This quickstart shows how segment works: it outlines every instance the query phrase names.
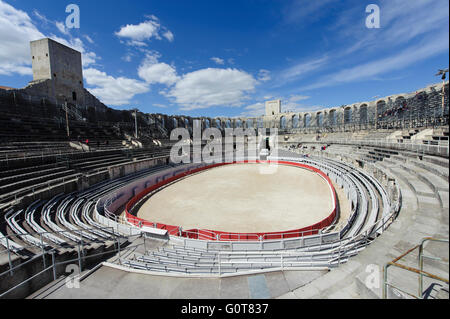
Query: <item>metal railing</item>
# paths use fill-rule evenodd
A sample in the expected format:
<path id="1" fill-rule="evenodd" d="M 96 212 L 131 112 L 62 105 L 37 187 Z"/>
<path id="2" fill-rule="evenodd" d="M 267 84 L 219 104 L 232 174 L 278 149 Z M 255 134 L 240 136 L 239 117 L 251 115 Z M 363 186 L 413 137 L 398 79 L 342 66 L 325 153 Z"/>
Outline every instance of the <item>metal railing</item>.
<path id="1" fill-rule="evenodd" d="M 202 266 L 205 275 L 213 275 L 220 277 L 234 275 L 242 275 L 260 273 L 279 270 L 283 271 L 288 270 L 307 270 L 311 269 L 318 270 L 328 270 L 334 266 L 332 263 L 326 260 L 316 260 L 312 255 L 302 259 L 305 261 L 294 260 L 297 258 L 305 257 L 293 252 L 278 251 L 276 252 L 219 252 L 215 255 L 214 260 L 210 262 L 210 265 Z M 154 273 L 155 265 L 146 261 L 144 255 L 139 256 L 135 254 L 132 259 L 119 258 L 115 262 L 120 265 L 132 268 L 144 269 L 150 273 Z M 155 268 L 162 269 L 167 273 L 170 272 L 177 272 L 187 276 L 191 274 L 189 266 L 182 266 L 175 262 L 173 265 L 159 265 Z M 233 260 L 233 256 L 243 256 L 238 260 Z M 252 260 L 252 256 L 262 260 Z M 197 276 L 199 272 L 193 273 Z M 228 271 L 234 267 L 233 271 Z M 234 266 L 238 263 L 239 267 Z M 227 272 L 224 268 L 228 268 Z M 159 270 L 157 273 L 160 274 Z"/>
<path id="2" fill-rule="evenodd" d="M 171 236 L 183 237 L 188 238 L 194 238 L 199 240 L 224 241 L 238 241 L 236 242 L 249 241 L 258 242 L 283 239 L 296 238 L 300 238 L 305 237 L 309 235 L 315 234 L 320 235 L 323 229 L 315 229 L 300 231 L 291 231 L 273 234 L 269 233 L 259 235 L 255 233 L 219 233 L 214 231 L 206 230 L 202 229 L 194 231 L 186 231 L 181 229 L 174 229 L 168 232 Z M 133 223 L 133 219 L 128 216 L 127 221 Z M 138 222 L 141 220 L 137 218 L 134 220 Z"/>
<path id="3" fill-rule="evenodd" d="M 7 252 L 9 268 L 0 274 L 0 280 L 2 280 L 7 276 L 12 276 L 19 271 L 28 265 L 42 258 L 42 269 L 36 273 L 17 284 L 4 291 L 0 291 L 0 300 L 18 288 L 29 282 L 38 276 L 50 271 L 52 272 L 53 280 L 57 280 L 57 267 L 66 264 L 77 264 L 80 275 L 83 270 L 83 265 L 86 260 L 106 255 L 109 255 L 122 252 L 120 239 L 129 241 L 132 236 L 127 237 L 117 236 L 112 227 L 105 227 L 100 229 L 112 235 L 108 239 L 97 241 L 94 243 L 114 241 L 114 248 L 103 252 L 91 254 L 85 253 L 89 246 L 89 242 L 85 242 L 81 240 L 74 245 L 66 243 L 63 245 L 50 245 L 46 248 L 44 244 L 43 238 L 46 234 L 57 235 L 62 235 L 65 233 L 74 233 L 78 234 L 82 237 L 83 233 L 87 233 L 90 229 L 80 229 L 76 231 L 67 231 L 29 234 L 40 237 L 41 247 L 31 245 L 21 246 L 22 250 L 38 250 L 42 253 L 36 254 L 29 259 L 15 266 L 14 267 L 9 243 L 14 241 L 10 238 L 16 236 L 9 236 L 0 238 L 7 243 L 7 249 L 0 251 L 0 254 Z M 73 249 L 76 253 L 76 258 L 69 259 L 57 262 L 56 258 L 59 248 L 67 250 Z M 51 256 L 51 262 L 48 266 L 47 258 Z M 92 229 L 97 230 L 97 228 Z"/>
<path id="4" fill-rule="evenodd" d="M 417 153 L 420 155 L 428 154 L 449 157 L 449 145 L 448 141 L 436 141 L 438 145 L 435 145 L 428 143 L 425 144 L 424 141 L 417 142 L 412 140 L 405 140 L 401 143 L 387 140 L 388 139 L 364 139 L 356 140 L 341 138 L 336 138 L 332 139 L 328 139 L 313 141 L 303 141 L 300 143 L 315 144 L 325 144 L 323 143 L 334 144 L 349 145 L 366 146 L 379 147 L 386 148 L 394 150 L 409 151 Z M 291 144 L 296 142 L 289 141 L 290 145 Z"/>
<path id="5" fill-rule="evenodd" d="M 423 276 L 449 284 L 449 280 L 423 270 L 424 267 L 423 262 L 424 258 L 432 259 L 436 261 L 440 261 L 444 262 L 448 264 L 448 260 L 441 258 L 424 255 L 424 244 L 429 241 L 436 242 L 440 242 L 449 243 L 449 239 L 438 239 L 430 237 L 427 237 L 422 240 L 420 244 L 414 247 L 392 261 L 387 263 L 384 267 L 383 272 L 383 293 L 382 295 L 383 299 L 387 299 L 387 288 L 390 287 L 408 295 L 413 298 L 418 299 L 423 299 Z M 388 271 L 389 267 L 396 267 L 419 275 L 418 289 L 418 293 L 419 294 L 415 295 L 400 288 L 388 282 Z M 419 255 L 418 268 L 415 268 L 398 263 L 398 261 L 411 253 L 417 249 L 419 250 Z"/>

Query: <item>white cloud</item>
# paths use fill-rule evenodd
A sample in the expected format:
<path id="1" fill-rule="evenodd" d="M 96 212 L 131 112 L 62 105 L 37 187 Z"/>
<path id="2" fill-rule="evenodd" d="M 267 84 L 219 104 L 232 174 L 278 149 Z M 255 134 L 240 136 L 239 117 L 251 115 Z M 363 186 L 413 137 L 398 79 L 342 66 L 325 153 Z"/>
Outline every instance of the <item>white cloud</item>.
<path id="1" fill-rule="evenodd" d="M 93 44 L 94 42 L 90 36 L 86 35 L 84 35 L 84 36 L 89 43 Z"/>
<path id="2" fill-rule="evenodd" d="M 247 99 L 247 93 L 253 91 L 257 82 L 249 73 L 235 69 L 226 69 L 208 68 L 185 74 L 176 84 L 172 89 L 165 93 L 166 96 L 175 100 L 175 102 L 182 106 L 182 110 L 189 110 L 205 108 L 213 106 L 237 106 L 242 105 L 243 101 Z"/>
<path id="3" fill-rule="evenodd" d="M 136 25 L 127 25 L 123 27 L 117 32 L 115 34 L 119 37 L 132 39 L 133 41 L 137 41 L 141 42 L 149 39 L 153 37 L 159 37 L 158 32 L 160 25 L 154 21 L 146 21 Z"/>
<path id="4" fill-rule="evenodd" d="M 177 82 L 179 78 L 176 71 L 175 67 L 167 64 L 158 62 L 159 54 L 155 53 L 153 54 L 148 54 L 138 69 L 138 74 L 141 79 L 145 80 L 148 84 L 152 84 L 157 83 L 164 84 L 170 86 Z"/>
<path id="5" fill-rule="evenodd" d="M 52 23 L 49 19 L 47 19 L 45 15 L 42 14 L 35 9 L 33 12 L 33 14 L 45 24 Z"/>
<path id="6" fill-rule="evenodd" d="M 146 18 L 153 20 L 157 22 L 159 22 L 159 18 L 152 14 L 150 15 L 145 15 Z"/>
<path id="7" fill-rule="evenodd" d="M 144 63 L 139 67 L 138 72 L 139 77 L 146 81 L 149 84 L 159 83 L 167 85 L 171 85 L 177 82 L 178 78 L 175 68 L 165 63 L 147 64 Z"/>
<path id="8" fill-rule="evenodd" d="M 242 117 L 257 117 L 261 116 L 265 114 L 265 103 L 261 102 L 259 102 L 247 106 L 245 107 L 243 112 L 239 115 Z"/>
<path id="9" fill-rule="evenodd" d="M 448 29 L 440 33 L 415 45 L 405 48 L 397 54 L 389 56 L 385 58 L 372 61 L 339 71 L 328 75 L 325 80 L 321 80 L 301 88 L 304 90 L 308 90 L 320 88 L 339 84 L 371 79 L 379 75 L 398 70 L 403 69 L 417 62 L 428 58 L 440 53 L 448 52 L 449 46 L 448 38 L 449 34 Z"/>
<path id="10" fill-rule="evenodd" d="M 129 24 L 125 26 L 121 27 L 119 31 L 114 34 L 120 38 L 128 39 L 127 44 L 133 46 L 142 47 L 147 46 L 146 40 L 147 41 L 153 38 L 160 40 L 164 37 L 170 42 L 173 42 L 174 36 L 172 32 L 166 28 L 161 26 L 159 19 L 153 15 L 149 15 L 145 17 L 149 19 L 137 25 Z"/>
<path id="11" fill-rule="evenodd" d="M 304 61 L 292 66 L 285 69 L 280 72 L 280 76 L 281 80 L 280 84 L 284 84 L 284 83 L 299 79 L 308 73 L 318 69 L 324 66 L 329 60 L 327 56 L 313 59 L 312 60 Z"/>
<path id="12" fill-rule="evenodd" d="M 126 62 L 131 62 L 132 60 L 132 54 L 129 53 L 127 54 L 126 55 L 122 57 L 122 61 L 123 60 Z"/>
<path id="13" fill-rule="evenodd" d="M 57 21 L 55 24 L 59 31 L 64 34 L 67 35 L 69 34 L 69 32 L 67 28 L 66 28 L 64 23 L 62 22 Z"/>
<path id="14" fill-rule="evenodd" d="M 173 42 L 174 41 L 174 37 L 173 33 L 169 30 L 167 30 L 167 31 L 163 33 L 163 35 L 169 42 Z"/>
<path id="15" fill-rule="evenodd" d="M 291 102 L 297 102 L 302 100 L 306 100 L 310 98 L 309 96 L 299 95 L 294 95 L 289 98 L 290 103 Z"/>
<path id="16" fill-rule="evenodd" d="M 217 64 L 222 65 L 224 65 L 225 61 L 222 59 L 217 57 L 213 57 L 209 60 L 211 60 Z"/>
<path id="17" fill-rule="evenodd" d="M 137 80 L 123 77 L 118 77 L 116 78 L 94 68 L 87 68 L 83 72 L 87 85 L 92 86 L 88 88 L 90 92 L 100 99 L 103 103 L 115 106 L 129 104 L 131 99 L 136 95 L 148 92 L 149 90 L 148 84 Z"/>
<path id="18" fill-rule="evenodd" d="M 6 75 L 10 75 L 15 73 L 23 75 L 27 75 L 31 74 L 31 64 L 30 47 L 29 42 L 45 37 L 34 25 L 30 17 L 24 11 L 18 10 L 6 3 L 0 0 L 0 74 Z"/>
<path id="19" fill-rule="evenodd" d="M 258 76 L 258 80 L 262 82 L 266 82 L 270 80 L 271 80 L 271 72 L 267 70 L 263 69 L 262 68 L 259 72 Z"/>
<path id="20" fill-rule="evenodd" d="M 448 51 L 448 36 L 449 22 L 448 18 L 449 2 L 428 0 L 415 1 L 393 0 L 380 0 L 381 18 L 381 28 L 368 31 L 365 25 L 365 18 L 364 9 L 366 4 L 360 3 L 340 12 L 336 22 L 328 30 L 335 36 L 335 41 L 343 43 L 331 51 L 325 53 L 323 58 L 306 61 L 285 69 L 277 73 L 278 83 L 276 87 L 295 80 L 301 79 L 312 71 L 327 74 L 324 78 L 304 87 L 304 89 L 312 89 L 363 80 L 374 80 L 379 75 L 404 68 L 443 52 Z M 306 3 L 300 0 L 296 0 L 287 13 L 291 23 L 299 21 L 311 12 L 318 12 L 327 1 Z"/>
<path id="21" fill-rule="evenodd" d="M 338 5 L 338 1 L 334 0 L 307 1 L 306 1 L 302 0 L 289 1 L 282 11 L 284 23 L 302 24 L 306 25 L 306 22 L 313 22 L 321 18 L 326 11 L 325 9 Z M 333 6 L 329 4 L 334 1 Z"/>

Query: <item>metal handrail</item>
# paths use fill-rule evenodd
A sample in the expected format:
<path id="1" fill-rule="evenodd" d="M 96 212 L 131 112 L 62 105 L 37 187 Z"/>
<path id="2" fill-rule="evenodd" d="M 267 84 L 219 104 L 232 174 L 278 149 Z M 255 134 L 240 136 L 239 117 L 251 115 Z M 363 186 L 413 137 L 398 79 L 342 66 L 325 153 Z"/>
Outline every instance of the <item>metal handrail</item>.
<path id="1" fill-rule="evenodd" d="M 119 240 L 121 237 L 117 236 L 113 250 L 104 251 L 93 254 L 85 255 L 82 241 L 71 247 L 73 248 L 77 248 L 77 257 L 71 259 L 58 262 L 55 260 L 56 249 L 52 249 L 35 256 L 29 260 L 16 266 L 12 269 L 4 272 L 0 274 L 1 277 L 9 273 L 12 275 L 12 271 L 22 267 L 31 262 L 37 259 L 43 258 L 43 267 L 44 269 L 36 273 L 7 290 L 0 293 L 0 299 L 31 280 L 36 277 L 50 270 L 53 270 L 53 281 L 57 280 L 56 273 L 57 266 L 74 263 L 76 262 L 78 266 L 79 276 L 80 281 L 85 275 L 81 276 L 83 261 L 88 260 L 86 259 L 97 257 L 114 253 L 118 253 L 120 259 L 122 253 L 129 250 L 135 249 L 141 246 L 146 246 L 145 240 L 145 236 L 143 236 L 144 242 L 134 245 L 130 245 L 122 249 Z M 47 267 L 44 256 L 51 255 L 52 259 L 52 263 Z M 142 234 L 126 237 L 129 242 L 134 237 L 138 238 L 142 237 Z M 108 229 L 113 227 L 107 227 Z"/>
<path id="2" fill-rule="evenodd" d="M 383 271 L 383 288 L 382 295 L 383 299 L 387 299 L 387 287 L 389 286 L 395 289 L 405 293 L 414 298 L 419 299 L 423 299 L 423 276 L 447 283 L 449 285 L 449 280 L 436 275 L 430 273 L 423 270 L 423 258 L 428 256 L 423 255 L 424 244 L 429 241 L 438 242 L 442 242 L 449 243 L 449 239 L 440 239 L 429 237 L 427 237 L 422 239 L 419 245 L 417 245 L 406 252 L 385 265 Z M 417 296 L 402 290 L 394 285 L 388 282 L 388 268 L 392 266 L 415 273 L 419 275 L 418 292 Z M 398 261 L 412 252 L 417 249 L 419 250 L 419 269 L 411 267 L 398 263 Z M 441 258 L 433 258 L 436 260 L 445 260 Z"/>

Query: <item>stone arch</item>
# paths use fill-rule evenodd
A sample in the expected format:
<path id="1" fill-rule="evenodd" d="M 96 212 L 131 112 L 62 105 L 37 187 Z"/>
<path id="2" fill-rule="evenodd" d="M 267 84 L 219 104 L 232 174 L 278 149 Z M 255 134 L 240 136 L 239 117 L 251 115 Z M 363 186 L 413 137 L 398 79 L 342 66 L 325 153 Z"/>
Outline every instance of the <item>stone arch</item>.
<path id="1" fill-rule="evenodd" d="M 176 117 L 172 117 L 171 123 L 172 121 L 172 127 L 174 128 L 178 128 L 178 119 Z"/>
<path id="2" fill-rule="evenodd" d="M 320 112 L 317 112 L 315 116 L 316 118 L 316 123 L 315 123 L 317 127 L 323 127 L 324 121 L 324 113 L 322 111 L 318 111 Z"/>
<path id="3" fill-rule="evenodd" d="M 300 119 L 300 118 L 298 114 L 294 114 L 292 117 L 292 128 L 299 128 L 300 122 L 299 123 Z"/>
<path id="4" fill-rule="evenodd" d="M 203 128 L 210 128 L 211 126 L 210 120 L 208 118 L 204 118 L 202 122 L 203 122 L 202 125 L 203 123 Z"/>
<path id="5" fill-rule="evenodd" d="M 215 119 L 214 122 L 214 127 L 220 129 L 222 129 L 222 123 L 220 119 Z"/>
<path id="6" fill-rule="evenodd" d="M 385 115 L 386 110 L 387 112 L 387 105 L 385 100 L 378 100 L 376 106 L 376 112 L 379 119 L 382 119 Z"/>
<path id="7" fill-rule="evenodd" d="M 352 123 L 352 108 L 349 106 L 348 106 L 344 108 L 344 124 L 348 124 Z"/>
<path id="8" fill-rule="evenodd" d="M 306 113 L 303 118 L 303 123 L 304 123 L 303 127 L 306 128 L 310 126 L 311 124 L 312 117 L 310 113 Z"/>
<path id="9" fill-rule="evenodd" d="M 359 123 L 362 124 L 367 124 L 368 122 L 368 108 L 367 104 L 362 104 L 359 108 Z"/>
<path id="10" fill-rule="evenodd" d="M 281 116 L 280 121 L 280 129 L 286 129 L 287 127 L 287 121 L 286 116 Z"/>
<path id="11" fill-rule="evenodd" d="M 264 120 L 261 116 L 259 119 L 258 117 L 257 124 L 257 128 L 264 128 Z"/>
<path id="12" fill-rule="evenodd" d="M 395 101 L 394 105 L 394 116 L 399 119 L 403 119 L 405 116 L 405 115 L 407 108 L 407 100 L 402 96 L 398 96 Z"/>
<path id="13" fill-rule="evenodd" d="M 331 109 L 328 114 L 328 122 L 330 126 L 336 126 L 337 124 L 337 110 L 335 109 Z"/>

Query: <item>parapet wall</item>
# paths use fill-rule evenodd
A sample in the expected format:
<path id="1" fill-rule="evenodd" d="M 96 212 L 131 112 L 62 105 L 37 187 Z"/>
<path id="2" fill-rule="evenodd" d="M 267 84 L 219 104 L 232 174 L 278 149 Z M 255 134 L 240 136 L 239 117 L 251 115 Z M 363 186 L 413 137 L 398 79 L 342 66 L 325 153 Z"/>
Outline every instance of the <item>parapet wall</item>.
<path id="1" fill-rule="evenodd" d="M 386 129 L 413 128 L 448 125 L 449 105 L 449 85 L 447 81 L 445 87 L 444 108 L 442 101 L 443 83 L 434 84 L 410 93 L 391 95 L 374 101 L 354 103 L 337 107 L 326 108 L 311 112 L 281 113 L 270 116 L 263 116 L 250 118 L 242 117 L 231 118 L 221 117 L 214 118 L 204 117 L 195 118 L 187 116 L 169 116 L 162 114 L 150 114 L 149 118 L 160 123 L 168 131 L 178 127 L 192 129 L 194 120 L 200 120 L 203 128 L 215 127 L 220 129 L 231 128 L 277 128 L 283 130 L 295 130 L 303 132 L 328 132 L 351 131 L 375 129 Z"/>

